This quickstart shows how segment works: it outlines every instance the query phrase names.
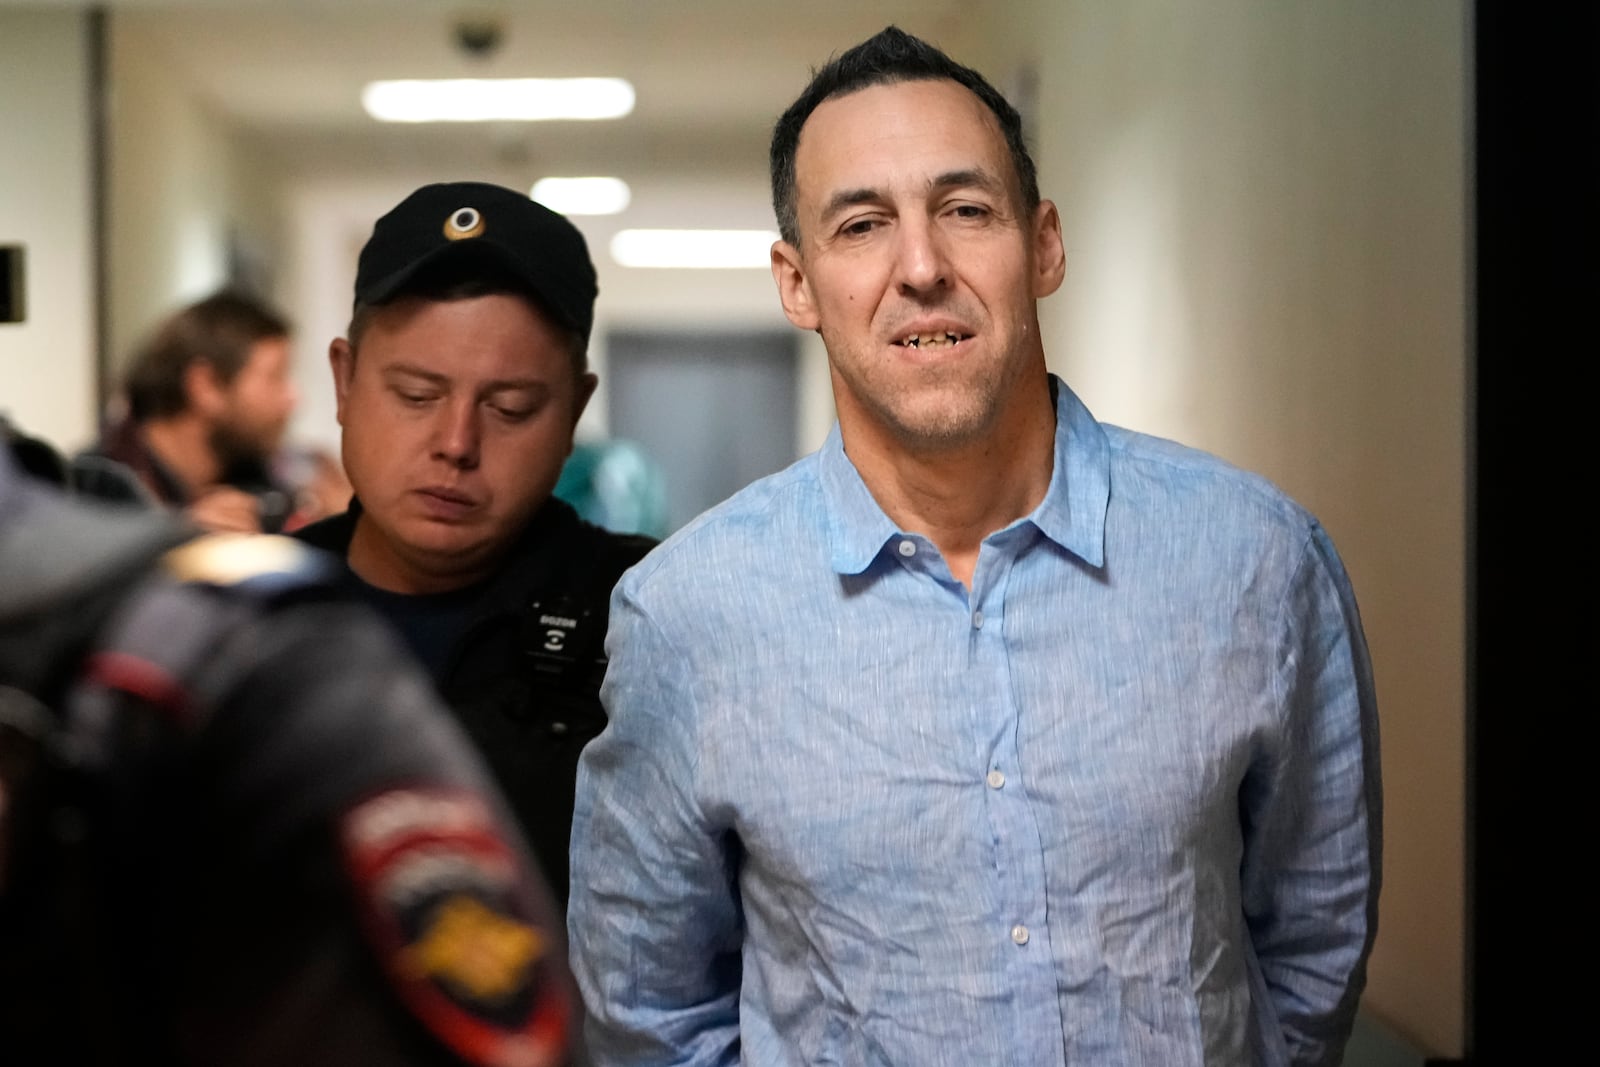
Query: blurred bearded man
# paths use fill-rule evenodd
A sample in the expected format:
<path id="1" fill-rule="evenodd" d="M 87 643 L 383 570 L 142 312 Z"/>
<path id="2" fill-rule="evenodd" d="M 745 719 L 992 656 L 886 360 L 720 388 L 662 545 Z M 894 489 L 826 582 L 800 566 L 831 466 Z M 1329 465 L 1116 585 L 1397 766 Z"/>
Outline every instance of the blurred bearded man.
<path id="1" fill-rule="evenodd" d="M 131 471 L 144 495 L 161 504 L 182 510 L 193 523 L 212 531 L 271 532 L 281 529 L 291 508 L 289 496 L 274 481 L 270 467 L 298 398 L 292 383 L 288 322 L 273 309 L 242 294 L 224 291 L 181 310 L 160 324 L 132 360 L 125 382 L 127 416 L 113 425 L 95 447 L 77 459 L 75 475 L 91 495 L 115 495 L 105 487 L 108 479 L 95 480 L 97 462 L 111 461 Z"/>

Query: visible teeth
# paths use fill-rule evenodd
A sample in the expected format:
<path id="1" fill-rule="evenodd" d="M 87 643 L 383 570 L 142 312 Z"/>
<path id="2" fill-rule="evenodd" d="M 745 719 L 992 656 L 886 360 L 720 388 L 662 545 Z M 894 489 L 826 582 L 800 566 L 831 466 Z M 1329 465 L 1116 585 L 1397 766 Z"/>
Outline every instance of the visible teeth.
<path id="1" fill-rule="evenodd" d="M 949 332 L 942 333 L 909 335 L 902 340 L 901 344 L 908 347 L 916 348 L 956 344 L 962 339 L 959 335 Z"/>

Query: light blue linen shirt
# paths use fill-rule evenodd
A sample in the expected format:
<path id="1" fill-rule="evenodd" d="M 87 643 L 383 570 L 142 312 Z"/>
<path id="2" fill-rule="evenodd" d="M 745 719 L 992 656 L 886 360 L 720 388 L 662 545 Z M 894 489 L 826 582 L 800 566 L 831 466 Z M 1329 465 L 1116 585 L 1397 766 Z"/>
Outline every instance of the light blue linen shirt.
<path id="1" fill-rule="evenodd" d="M 1378 727 L 1369 665 L 1351 588 L 1330 541 L 1314 519 L 1264 480 L 1173 443 L 1102 424 L 1058 381 L 1053 481 L 1036 511 L 984 540 L 968 593 L 927 538 L 899 528 L 880 510 L 833 434 L 820 452 L 734 496 L 668 540 L 622 579 L 614 597 L 604 698 L 611 724 L 582 756 L 572 848 L 570 949 L 589 1012 L 590 1049 L 598 1064 L 820 1064 L 910 1067 L 1309 1064 L 1336 1063 L 1351 1025 L 1375 928 L 1379 849 Z"/>

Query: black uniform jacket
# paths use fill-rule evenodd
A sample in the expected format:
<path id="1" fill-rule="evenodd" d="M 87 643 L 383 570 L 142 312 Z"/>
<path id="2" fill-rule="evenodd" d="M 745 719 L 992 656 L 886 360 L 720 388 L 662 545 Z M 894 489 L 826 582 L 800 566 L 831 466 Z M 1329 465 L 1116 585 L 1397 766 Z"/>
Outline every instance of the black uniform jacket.
<path id="1" fill-rule="evenodd" d="M 515 813 L 547 879 L 564 906 L 568 888 L 568 854 L 578 754 L 606 725 L 598 694 L 606 666 L 604 643 L 611 591 L 621 575 L 656 544 L 650 537 L 616 534 L 584 521 L 566 502 L 552 497 L 534 516 L 469 610 L 468 620 L 438 662 L 435 683 L 485 757 Z M 361 510 L 358 500 L 346 512 L 298 530 L 295 537 L 345 557 Z"/>

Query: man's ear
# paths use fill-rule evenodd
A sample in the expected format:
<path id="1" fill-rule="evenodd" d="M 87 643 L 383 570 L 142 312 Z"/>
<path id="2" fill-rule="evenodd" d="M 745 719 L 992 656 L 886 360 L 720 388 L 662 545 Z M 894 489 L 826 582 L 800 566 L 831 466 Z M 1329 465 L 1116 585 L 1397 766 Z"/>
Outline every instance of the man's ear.
<path id="1" fill-rule="evenodd" d="M 1065 253 L 1058 210 L 1052 201 L 1042 200 L 1034 214 L 1034 289 L 1033 296 L 1037 299 L 1049 296 L 1057 290 L 1064 280 L 1065 266 Z"/>
<path id="2" fill-rule="evenodd" d="M 227 393 L 213 366 L 207 359 L 195 359 L 186 366 L 183 373 L 183 385 L 186 401 L 186 409 L 211 418 L 221 418 L 227 410 Z"/>
<path id="3" fill-rule="evenodd" d="M 781 239 L 771 247 L 771 269 L 785 314 L 794 326 L 803 330 L 814 331 L 819 328 L 820 320 L 798 248 Z"/>
<path id="4" fill-rule="evenodd" d="M 328 355 L 334 383 L 336 398 L 336 417 L 340 425 L 344 426 L 348 391 L 355 369 L 355 351 L 347 339 L 340 337 L 330 342 Z"/>
<path id="5" fill-rule="evenodd" d="M 598 376 L 593 372 L 585 372 L 578 381 L 575 393 L 572 423 L 575 429 L 595 391 L 598 384 Z"/>

